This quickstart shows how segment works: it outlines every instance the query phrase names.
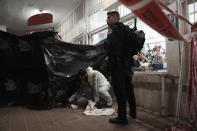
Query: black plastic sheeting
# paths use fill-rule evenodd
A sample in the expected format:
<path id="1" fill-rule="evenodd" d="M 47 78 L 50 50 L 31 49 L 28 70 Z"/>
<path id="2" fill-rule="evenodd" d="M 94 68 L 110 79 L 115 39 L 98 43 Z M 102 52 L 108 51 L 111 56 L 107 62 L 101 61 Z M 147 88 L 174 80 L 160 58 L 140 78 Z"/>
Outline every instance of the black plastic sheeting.
<path id="1" fill-rule="evenodd" d="M 103 41 L 98 44 L 94 46 L 86 45 L 79 45 L 67 43 L 60 41 L 56 41 L 58 40 L 44 44 L 44 48 L 45 58 L 47 64 L 49 68 L 55 74 L 62 76 L 66 78 L 72 76 L 76 74 L 80 68 L 86 68 L 89 66 L 93 66 L 91 67 L 97 68 L 100 63 L 106 55 L 105 53 Z"/>
<path id="2" fill-rule="evenodd" d="M 80 45 L 63 42 L 56 39 L 57 32 L 48 31 L 35 33 L 31 35 L 23 36 L 17 36 L 1 31 L 0 32 L 0 58 L 1 62 L 0 67 L 0 106 L 11 105 L 20 105 L 32 108 L 50 108 L 54 106 L 54 100 L 63 103 L 64 106 L 68 99 L 72 94 L 78 90 L 80 84 L 77 75 L 78 70 L 81 68 L 86 68 L 91 65 L 94 69 L 97 69 L 104 73 L 105 67 L 105 60 L 106 54 L 104 48 L 104 43 L 103 41 L 94 46 L 86 45 Z M 11 82 L 8 80 L 13 80 Z"/>

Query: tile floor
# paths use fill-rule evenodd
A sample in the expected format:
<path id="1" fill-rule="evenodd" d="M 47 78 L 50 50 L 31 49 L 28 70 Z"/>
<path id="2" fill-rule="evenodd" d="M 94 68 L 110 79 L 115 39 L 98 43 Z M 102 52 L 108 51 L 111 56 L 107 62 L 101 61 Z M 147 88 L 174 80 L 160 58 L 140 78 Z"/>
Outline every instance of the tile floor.
<path id="1" fill-rule="evenodd" d="M 174 123 L 168 120 L 164 119 L 163 119 L 153 113 L 147 112 L 142 110 L 138 110 L 138 119 L 135 120 L 129 117 L 128 116 L 129 124 L 127 125 L 118 125 L 112 124 L 108 122 L 108 119 L 114 116 L 87 116 L 83 114 L 84 109 L 78 109 L 74 110 L 69 107 L 61 108 L 56 108 L 49 110 L 32 110 L 21 107 L 2 107 L 4 108 L 0 108 L 0 131 L 164 131 L 166 126 L 167 127 L 173 124 Z"/>

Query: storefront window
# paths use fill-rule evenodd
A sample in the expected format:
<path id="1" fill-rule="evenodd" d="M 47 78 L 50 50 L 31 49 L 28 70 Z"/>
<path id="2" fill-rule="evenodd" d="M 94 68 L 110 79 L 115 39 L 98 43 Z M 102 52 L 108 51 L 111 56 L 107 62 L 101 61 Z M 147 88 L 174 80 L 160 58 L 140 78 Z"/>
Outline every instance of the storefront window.
<path id="1" fill-rule="evenodd" d="M 129 14 L 130 12 L 131 14 L 131 10 L 124 6 L 125 5 L 122 5 L 118 6 L 118 11 L 120 14 L 120 16 L 121 18 Z"/>
<path id="2" fill-rule="evenodd" d="M 197 21 L 197 2 L 193 3 L 188 5 L 189 17 L 190 22 L 195 23 L 193 22 Z"/>
<path id="3" fill-rule="evenodd" d="M 137 26 L 138 30 L 142 30 L 145 32 L 145 36 L 146 38 L 144 46 L 141 52 L 135 56 L 134 55 L 135 62 L 133 70 L 136 71 L 150 71 L 165 72 L 167 71 L 167 67 L 166 52 L 166 45 L 165 38 L 148 26 L 143 22 L 141 20 L 137 19 Z M 132 27 L 134 26 L 132 25 L 131 25 Z"/>
<path id="4" fill-rule="evenodd" d="M 92 44 L 94 45 L 98 43 L 107 37 L 107 30 L 103 30 L 105 31 L 102 31 L 93 35 L 92 38 Z"/>
<path id="5" fill-rule="evenodd" d="M 83 41 L 83 37 L 78 37 L 80 38 L 75 39 L 75 41 L 72 41 L 76 44 L 83 45 L 84 44 Z"/>
<path id="6" fill-rule="evenodd" d="M 96 29 L 106 24 L 106 22 L 107 14 L 106 16 L 107 12 L 105 11 L 98 11 L 98 12 L 89 17 L 90 23 L 89 28 L 90 30 L 89 31 L 95 30 Z"/>

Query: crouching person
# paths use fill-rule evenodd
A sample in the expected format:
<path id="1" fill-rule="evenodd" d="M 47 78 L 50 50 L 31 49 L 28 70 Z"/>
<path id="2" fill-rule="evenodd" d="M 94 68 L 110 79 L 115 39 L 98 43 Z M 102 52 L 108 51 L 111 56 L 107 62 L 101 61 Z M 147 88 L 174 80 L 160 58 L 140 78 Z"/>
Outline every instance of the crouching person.
<path id="1" fill-rule="evenodd" d="M 79 72 L 79 77 L 81 81 L 85 81 L 90 86 L 93 88 L 93 93 L 95 102 L 98 103 L 101 97 L 102 98 L 106 101 L 107 104 L 105 105 L 108 107 L 112 106 L 112 100 L 111 96 L 108 91 L 109 91 L 109 90 L 111 86 L 109 82 L 107 80 L 103 74 L 96 70 L 94 70 L 90 67 L 88 67 L 87 70 L 80 69 Z"/>

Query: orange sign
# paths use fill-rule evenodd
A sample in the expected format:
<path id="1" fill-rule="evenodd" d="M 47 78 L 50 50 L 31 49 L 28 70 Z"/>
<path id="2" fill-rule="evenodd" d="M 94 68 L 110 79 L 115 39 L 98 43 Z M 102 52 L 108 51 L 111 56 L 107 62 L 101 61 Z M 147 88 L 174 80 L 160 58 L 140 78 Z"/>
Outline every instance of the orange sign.
<path id="1" fill-rule="evenodd" d="M 153 1 L 151 2 L 142 8 L 137 10 L 133 11 L 137 16 L 147 24 L 157 31 L 161 34 L 169 38 L 177 39 L 181 40 L 185 40 L 184 39 L 179 33 L 176 29 L 171 23 L 167 17 L 162 11 L 156 3 L 157 2 Z"/>
<path id="2" fill-rule="evenodd" d="M 133 13 L 137 16 L 143 21 L 155 30 L 164 36 L 168 37 L 169 38 L 181 40 L 185 40 L 183 37 L 176 29 L 172 24 L 167 17 L 160 8 L 160 7 L 158 4 L 160 3 L 155 0 L 118 0 L 121 2 L 126 5 L 129 9 L 131 9 Z"/>

